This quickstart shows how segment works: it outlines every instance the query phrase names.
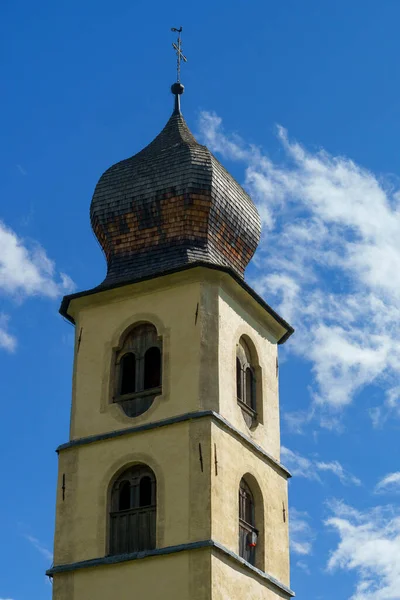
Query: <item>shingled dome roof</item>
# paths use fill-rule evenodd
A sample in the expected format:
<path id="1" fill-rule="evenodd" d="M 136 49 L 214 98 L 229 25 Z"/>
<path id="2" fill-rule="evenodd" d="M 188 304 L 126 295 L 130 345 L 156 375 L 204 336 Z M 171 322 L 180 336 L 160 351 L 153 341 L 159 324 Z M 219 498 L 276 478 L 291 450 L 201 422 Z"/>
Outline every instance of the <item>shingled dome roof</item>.
<path id="1" fill-rule="evenodd" d="M 173 114 L 160 134 L 145 148 L 137 154 L 112 166 L 101 177 L 95 189 L 91 205 L 91 221 L 93 229 L 106 255 L 108 270 L 102 286 L 113 286 L 145 277 L 154 276 L 199 262 L 230 268 L 242 277 L 245 269 L 256 249 L 260 235 L 260 217 L 250 197 L 224 168 L 205 146 L 199 144 L 190 131 L 180 111 L 177 97 Z"/>

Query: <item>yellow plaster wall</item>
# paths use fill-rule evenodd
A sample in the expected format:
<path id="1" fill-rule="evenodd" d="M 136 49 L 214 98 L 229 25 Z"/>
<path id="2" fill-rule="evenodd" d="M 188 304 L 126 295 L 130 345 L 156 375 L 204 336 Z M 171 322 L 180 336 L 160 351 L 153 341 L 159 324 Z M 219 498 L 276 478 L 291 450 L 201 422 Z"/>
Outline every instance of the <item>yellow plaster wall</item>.
<path id="1" fill-rule="evenodd" d="M 117 473 L 135 463 L 144 463 L 154 470 L 157 482 L 157 548 L 171 546 L 211 538 L 211 533 L 209 465 L 211 461 L 209 448 L 210 424 L 202 420 L 190 423 L 184 423 L 111 439 L 62 451 L 59 458 L 59 471 L 54 559 L 55 564 L 69 563 L 106 556 L 107 552 L 108 518 L 108 495 L 110 483 Z M 200 468 L 198 444 L 202 445 L 204 470 Z M 61 486 L 64 472 L 66 484 L 65 500 L 62 499 Z"/>
<path id="2" fill-rule="evenodd" d="M 197 305 L 200 301 L 200 282 L 174 278 L 172 286 L 170 278 L 164 277 L 156 286 L 153 282 L 129 286 L 74 300 L 70 309 L 76 320 L 76 342 L 71 420 L 71 439 L 125 428 L 199 409 L 199 379 L 201 326 L 194 321 Z M 133 419 L 126 416 L 118 405 L 112 402 L 114 388 L 112 384 L 113 374 L 113 353 L 123 332 L 134 323 L 146 320 L 152 322 L 163 339 L 163 394 L 157 397 L 148 411 Z"/>
<path id="3" fill-rule="evenodd" d="M 273 587 L 266 582 L 261 580 L 257 575 L 253 575 L 247 570 L 228 558 L 222 558 L 220 554 L 214 554 L 212 557 L 211 569 L 212 573 L 212 600 L 231 600 L 236 599 L 263 600 L 287 600 L 289 596 Z"/>
<path id="4" fill-rule="evenodd" d="M 72 573 L 55 575 L 53 585 L 53 599 L 60 600 L 132 600 L 132 598 L 158 600 L 208 600 L 212 597 L 210 592 L 211 568 L 211 557 L 208 551 L 199 550 L 192 552 L 183 552 L 171 555 L 158 556 L 140 560 L 79 570 Z"/>
<path id="5" fill-rule="evenodd" d="M 135 561 L 80 570 L 70 573 L 54 575 L 53 584 L 53 599 L 58 600 L 88 600 L 92 598 L 99 600 L 110 600 L 114 598 L 121 600 L 130 600 L 136 597 L 157 600 L 228 600 L 248 598 L 252 600 L 287 600 L 288 596 L 228 558 L 208 549 L 199 550 L 149 558 Z"/>
<path id="6" fill-rule="evenodd" d="M 234 426 L 279 459 L 279 425 L 278 384 L 276 376 L 276 341 L 279 336 L 266 312 L 228 275 L 206 269 L 194 269 L 186 272 L 73 300 L 69 309 L 76 322 L 76 342 L 71 421 L 71 440 L 156 421 L 193 411 L 210 409 L 220 413 Z M 265 530 L 259 567 L 289 585 L 288 523 L 283 523 L 282 507 L 287 508 L 287 482 L 283 476 L 251 450 L 207 418 L 131 434 L 61 451 L 59 461 L 55 554 L 55 565 L 105 556 L 107 552 L 107 509 L 109 483 L 119 470 L 136 462 L 148 463 L 157 477 L 157 548 L 212 538 L 238 554 L 238 490 L 241 477 L 248 472 L 257 482 L 262 496 Z M 115 573 L 122 574 L 119 597 L 123 600 L 137 581 L 142 597 L 158 598 L 157 581 L 165 576 L 167 584 L 161 587 L 162 598 L 206 600 L 211 586 L 211 563 L 196 560 L 204 551 L 180 553 L 175 563 L 171 557 L 158 557 L 55 576 L 55 600 L 85 600 L 92 597 L 99 600 L 114 597 L 119 580 Z M 144 320 L 154 323 L 163 339 L 163 393 L 144 414 L 133 419 L 124 415 L 119 406 L 111 402 L 113 352 L 122 333 L 133 323 Z M 256 347 L 262 371 L 263 403 L 262 420 L 254 430 L 247 428 L 236 400 L 236 345 L 242 334 L 248 335 Z M 213 577 L 213 598 L 278 598 L 246 573 L 232 570 L 219 558 Z M 61 489 L 63 472 L 66 476 L 66 498 L 62 499 Z M 154 589 L 147 591 L 147 578 L 154 579 Z M 176 586 L 171 580 L 184 572 Z M 215 449 L 218 457 L 217 475 L 215 471 Z M 199 444 L 202 452 L 203 471 L 200 464 Z M 246 581 L 254 590 L 249 597 Z M 65 596 L 64 589 L 75 590 Z"/>
<path id="7" fill-rule="evenodd" d="M 256 318 L 253 303 L 249 297 L 247 304 L 239 303 L 237 298 L 224 287 L 220 287 L 219 294 L 218 312 L 219 316 L 219 412 L 233 425 L 260 445 L 275 458 L 279 461 L 280 455 L 280 434 L 278 384 L 276 369 L 277 347 L 276 340 L 261 320 Z M 242 335 L 247 335 L 255 346 L 262 375 L 261 385 L 262 395 L 259 401 L 262 405 L 257 426 L 250 429 L 245 423 L 241 409 L 237 402 L 236 385 L 236 347 Z"/>
<path id="8" fill-rule="evenodd" d="M 219 412 L 231 423 L 278 459 L 280 449 L 278 391 L 276 368 L 277 347 L 270 316 L 228 275 L 206 269 L 197 268 L 190 271 L 87 296 L 72 301 L 70 311 L 76 322 L 76 335 L 70 437 L 74 439 L 160 420 L 197 410 L 213 410 Z M 114 378 L 114 352 L 124 331 L 133 324 L 145 320 L 154 323 L 163 341 L 163 389 L 149 410 L 133 419 L 125 415 L 120 407 L 111 401 L 115 391 Z M 262 407 L 258 426 L 248 429 L 236 400 L 236 347 L 241 335 L 247 335 L 255 345 L 262 374 Z"/>
<path id="9" fill-rule="evenodd" d="M 218 462 L 218 475 L 213 474 L 211 483 L 212 495 L 212 538 L 239 555 L 238 498 L 240 481 L 243 476 L 250 475 L 248 482 L 255 498 L 256 510 L 256 527 L 260 527 L 261 535 L 258 542 L 256 558 L 256 566 L 289 586 L 289 554 L 288 519 L 284 522 L 282 509 L 284 505 L 287 513 L 288 506 L 286 478 L 266 462 L 257 454 L 220 428 L 217 424 L 212 423 L 212 448 L 217 450 Z M 257 513 L 263 504 L 262 514 Z M 265 524 L 261 527 L 260 519 Z"/>
<path id="10" fill-rule="evenodd" d="M 289 586 L 288 522 L 283 522 L 282 508 L 287 509 L 287 483 L 285 477 L 257 454 L 210 420 L 206 419 L 181 423 L 68 449 L 60 452 L 54 561 L 56 565 L 101 557 L 107 555 L 108 515 L 108 490 L 113 477 L 123 469 L 136 462 L 145 463 L 153 469 L 157 480 L 157 547 L 159 548 L 212 538 L 238 554 L 238 491 L 241 478 L 249 474 L 258 485 L 262 501 L 255 495 L 256 502 L 261 509 L 263 523 L 259 540 L 257 565 Z M 63 472 L 66 476 L 66 495 L 63 501 L 61 490 Z M 200 464 L 199 444 L 202 452 L 203 471 Z"/>

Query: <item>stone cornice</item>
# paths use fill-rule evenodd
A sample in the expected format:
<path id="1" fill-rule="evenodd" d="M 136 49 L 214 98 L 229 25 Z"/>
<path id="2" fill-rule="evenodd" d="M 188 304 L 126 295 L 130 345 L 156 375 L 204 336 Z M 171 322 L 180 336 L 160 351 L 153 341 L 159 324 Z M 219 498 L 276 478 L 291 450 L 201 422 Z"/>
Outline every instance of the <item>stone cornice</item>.
<path id="1" fill-rule="evenodd" d="M 74 318 L 69 313 L 69 308 L 71 301 L 88 296 L 101 293 L 105 294 L 107 291 L 151 280 L 186 271 L 198 268 L 203 268 L 228 274 L 246 292 L 253 298 L 258 305 L 270 315 L 283 330 L 283 334 L 276 342 L 280 345 L 286 342 L 289 337 L 294 333 L 294 329 L 274 310 L 231 268 L 212 264 L 201 261 L 196 261 L 191 264 L 182 266 L 178 268 L 166 270 L 163 273 L 156 276 L 151 276 L 138 278 L 108 286 L 104 285 L 88 290 L 64 296 L 59 310 L 60 314 L 72 323 L 75 324 Z"/>
<path id="2" fill-rule="evenodd" d="M 108 556 L 70 563 L 53 566 L 46 573 L 47 576 L 52 577 L 57 574 L 70 572 L 88 568 L 116 564 L 136 560 L 146 559 L 152 557 L 163 556 L 185 551 L 190 551 L 207 548 L 211 548 L 216 554 L 222 554 L 229 559 L 240 565 L 253 574 L 266 584 L 284 593 L 289 598 L 294 597 L 294 592 L 289 588 L 278 580 L 267 573 L 255 567 L 221 544 L 213 540 L 205 540 L 150 550 L 127 554 Z"/>
<path id="3" fill-rule="evenodd" d="M 128 435 L 172 425 L 183 422 L 191 421 L 204 418 L 211 418 L 216 424 L 220 426 L 231 435 L 242 442 L 262 458 L 282 475 L 288 478 L 292 477 L 290 473 L 284 466 L 250 438 L 228 422 L 224 417 L 214 411 L 208 410 L 187 413 L 161 420 L 136 426 L 72 440 L 59 446 L 56 451 L 59 452 L 72 448 L 86 445 Z"/>

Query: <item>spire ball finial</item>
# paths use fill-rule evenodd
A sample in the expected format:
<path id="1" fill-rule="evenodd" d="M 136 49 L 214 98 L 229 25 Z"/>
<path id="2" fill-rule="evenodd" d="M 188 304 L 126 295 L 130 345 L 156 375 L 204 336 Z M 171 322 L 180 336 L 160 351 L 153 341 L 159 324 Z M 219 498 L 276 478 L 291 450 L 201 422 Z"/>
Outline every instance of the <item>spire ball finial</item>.
<path id="1" fill-rule="evenodd" d="M 172 84 L 171 89 L 172 94 L 177 95 L 182 95 L 184 92 L 184 85 L 179 82 L 174 82 L 176 83 Z"/>
<path id="2" fill-rule="evenodd" d="M 173 93 L 175 97 L 174 110 L 174 114 L 180 114 L 181 110 L 180 109 L 180 96 L 183 94 L 184 90 L 184 85 L 179 82 L 174 82 L 176 83 L 172 84 L 171 89 L 172 95 Z"/>

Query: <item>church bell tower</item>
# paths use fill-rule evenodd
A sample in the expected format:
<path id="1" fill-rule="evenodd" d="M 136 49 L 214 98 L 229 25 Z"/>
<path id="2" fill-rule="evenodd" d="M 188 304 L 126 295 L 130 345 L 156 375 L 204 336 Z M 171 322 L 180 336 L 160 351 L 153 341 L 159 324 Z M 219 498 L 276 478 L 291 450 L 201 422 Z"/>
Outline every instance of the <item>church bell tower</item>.
<path id="1" fill-rule="evenodd" d="M 70 438 L 58 448 L 59 463 L 53 567 L 47 573 L 53 579 L 53 600 L 244 600 L 290 599 L 287 486 L 288 472 L 280 462 L 280 442 L 277 349 L 294 330 L 244 282 L 244 271 L 258 245 L 261 219 L 251 199 L 206 147 L 196 142 L 180 111 L 180 98 L 184 87 L 178 82 L 171 87 L 176 101 L 173 113 L 161 133 L 143 151 L 109 168 L 99 179 L 91 204 L 91 224 L 107 258 L 107 277 L 97 288 L 64 297 L 60 312 L 76 326 Z"/>

